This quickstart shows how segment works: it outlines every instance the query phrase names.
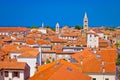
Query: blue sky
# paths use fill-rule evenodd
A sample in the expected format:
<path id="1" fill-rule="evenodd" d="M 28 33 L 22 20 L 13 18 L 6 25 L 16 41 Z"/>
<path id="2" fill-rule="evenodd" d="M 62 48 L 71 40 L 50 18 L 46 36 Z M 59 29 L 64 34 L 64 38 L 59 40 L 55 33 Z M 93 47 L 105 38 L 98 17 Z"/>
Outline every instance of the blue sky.
<path id="1" fill-rule="evenodd" d="M 120 10 L 119 3 L 120 5 L 120 0 L 0 0 L 0 26 L 31 26 L 33 25 L 37 26 L 41 26 L 41 25 L 43 21 L 45 25 L 48 25 L 54 27 L 57 22 L 59 22 L 60 26 L 64 26 L 66 25 L 70 26 L 79 25 L 83 26 L 83 21 L 84 13 L 87 12 L 89 20 L 89 26 L 120 26 Z"/>

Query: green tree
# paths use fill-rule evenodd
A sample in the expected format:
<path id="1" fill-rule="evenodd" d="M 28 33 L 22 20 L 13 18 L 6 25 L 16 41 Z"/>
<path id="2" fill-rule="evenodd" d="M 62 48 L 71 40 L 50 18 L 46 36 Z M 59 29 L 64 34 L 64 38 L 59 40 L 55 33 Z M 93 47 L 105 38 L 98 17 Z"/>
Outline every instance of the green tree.
<path id="1" fill-rule="evenodd" d="M 55 31 L 55 28 L 50 28 L 54 31 Z"/>
<path id="2" fill-rule="evenodd" d="M 120 69 L 118 72 L 118 78 L 120 78 Z"/>
<path id="3" fill-rule="evenodd" d="M 31 29 L 36 28 L 40 28 L 37 26 L 32 26 L 30 27 Z"/>
<path id="4" fill-rule="evenodd" d="M 109 28 L 107 27 L 105 27 L 105 30 L 109 30 Z"/>
<path id="5" fill-rule="evenodd" d="M 116 61 L 116 65 L 120 65 L 120 53 L 118 53 L 118 56 Z"/>
<path id="6" fill-rule="evenodd" d="M 55 28 L 51 28 L 50 26 L 45 26 L 45 28 L 49 28 L 54 31 L 55 31 Z"/>
<path id="7" fill-rule="evenodd" d="M 48 58 L 46 61 L 46 64 L 50 63 L 50 60 Z"/>
<path id="8" fill-rule="evenodd" d="M 116 47 L 118 48 L 120 45 L 120 43 L 116 42 L 118 43 L 115 43 Z"/>
<path id="9" fill-rule="evenodd" d="M 81 28 L 82 30 L 82 27 L 78 25 L 76 25 L 75 28 L 76 29 L 80 30 Z"/>
<path id="10" fill-rule="evenodd" d="M 67 61 L 64 57 L 63 60 Z"/>
<path id="11" fill-rule="evenodd" d="M 50 28 L 50 26 L 45 26 L 45 28 Z"/>
<path id="12" fill-rule="evenodd" d="M 115 28 L 114 27 L 110 28 L 111 27 L 105 27 L 105 30 L 115 31 Z"/>

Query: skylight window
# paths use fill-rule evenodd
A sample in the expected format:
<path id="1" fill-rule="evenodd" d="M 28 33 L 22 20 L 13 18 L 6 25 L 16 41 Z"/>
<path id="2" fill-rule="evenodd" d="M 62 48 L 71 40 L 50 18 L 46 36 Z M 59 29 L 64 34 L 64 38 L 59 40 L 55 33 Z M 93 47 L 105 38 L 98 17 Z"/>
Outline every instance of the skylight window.
<path id="1" fill-rule="evenodd" d="M 67 69 L 68 71 L 72 71 L 72 68 L 67 67 Z"/>

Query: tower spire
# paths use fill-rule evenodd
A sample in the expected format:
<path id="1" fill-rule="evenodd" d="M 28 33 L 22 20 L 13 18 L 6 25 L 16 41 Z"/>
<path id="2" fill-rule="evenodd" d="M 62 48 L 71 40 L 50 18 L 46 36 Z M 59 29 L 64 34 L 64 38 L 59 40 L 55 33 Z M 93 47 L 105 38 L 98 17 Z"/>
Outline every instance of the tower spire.
<path id="1" fill-rule="evenodd" d="M 83 23 L 83 28 L 85 32 L 88 30 L 88 19 L 86 11 L 85 13 Z"/>
<path id="2" fill-rule="evenodd" d="M 59 33 L 59 26 L 60 28 L 58 21 L 56 24 L 56 33 Z"/>
<path id="3" fill-rule="evenodd" d="M 84 18 L 87 18 L 87 13 L 85 12 Z"/>
<path id="4" fill-rule="evenodd" d="M 44 23 L 42 21 L 42 28 L 44 28 Z"/>

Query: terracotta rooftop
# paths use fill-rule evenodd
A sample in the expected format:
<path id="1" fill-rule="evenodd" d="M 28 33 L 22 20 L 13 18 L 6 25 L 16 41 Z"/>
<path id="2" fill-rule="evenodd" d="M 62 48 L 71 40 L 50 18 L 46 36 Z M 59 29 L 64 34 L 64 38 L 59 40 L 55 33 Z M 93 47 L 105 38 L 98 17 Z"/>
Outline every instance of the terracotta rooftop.
<path id="1" fill-rule="evenodd" d="M 50 41 L 53 43 L 66 43 L 67 41 L 63 39 L 54 38 Z"/>
<path id="2" fill-rule="evenodd" d="M 14 31 L 26 31 L 30 29 L 23 27 L 0 27 L 0 31 L 9 31 L 7 32 Z"/>
<path id="3" fill-rule="evenodd" d="M 60 35 L 64 37 L 64 36 L 67 37 L 65 36 L 69 37 L 70 36 L 71 37 L 78 36 L 78 34 L 74 33 L 65 33 Z"/>
<path id="4" fill-rule="evenodd" d="M 32 48 L 25 46 L 13 45 L 5 45 L 2 47 L 2 51 L 5 52 L 9 53 L 10 52 L 23 52 L 31 50 L 34 50 L 34 48 Z"/>
<path id="5" fill-rule="evenodd" d="M 39 53 L 38 49 L 33 49 L 35 50 L 32 50 L 24 52 L 20 55 L 17 57 L 24 57 L 28 58 L 33 57 L 37 57 Z"/>
<path id="6" fill-rule="evenodd" d="M 101 50 L 96 52 L 96 54 L 92 52 L 90 51 L 92 50 L 86 49 L 80 52 L 78 52 L 74 54 L 73 55 L 72 57 L 76 59 L 74 60 L 77 60 L 80 64 L 82 60 L 82 64 L 77 66 L 81 69 L 82 72 L 89 73 L 102 73 L 102 68 L 101 65 L 103 60 L 105 64 L 104 65 L 106 74 L 107 73 L 115 73 L 115 68 L 116 70 L 115 66 L 116 54 L 116 50 L 114 49 L 101 49 Z M 101 55 L 100 56 L 100 58 L 97 57 L 97 54 Z M 114 67 L 110 67 L 110 65 L 112 66 Z"/>
<path id="7" fill-rule="evenodd" d="M 27 44 L 35 44 L 35 40 L 31 38 L 27 38 L 26 41 Z"/>
<path id="8" fill-rule="evenodd" d="M 44 65 L 39 67 L 38 65 L 38 71 L 34 76 L 29 79 L 32 80 L 49 80 L 47 79 L 52 80 L 91 80 L 91 77 L 88 76 L 80 72 L 79 71 L 76 66 L 71 63 L 67 62 L 63 60 L 59 60 L 59 61 Z"/>
<path id="9" fill-rule="evenodd" d="M 44 44 L 48 45 L 48 44 L 52 43 L 48 40 L 39 39 L 38 41 L 37 39 L 37 43 L 41 45 Z"/>
<path id="10" fill-rule="evenodd" d="M 7 61 L 4 61 L 0 62 L 0 69 L 25 69 L 26 63 L 22 62 L 11 62 L 9 61 L 5 62 Z"/>

